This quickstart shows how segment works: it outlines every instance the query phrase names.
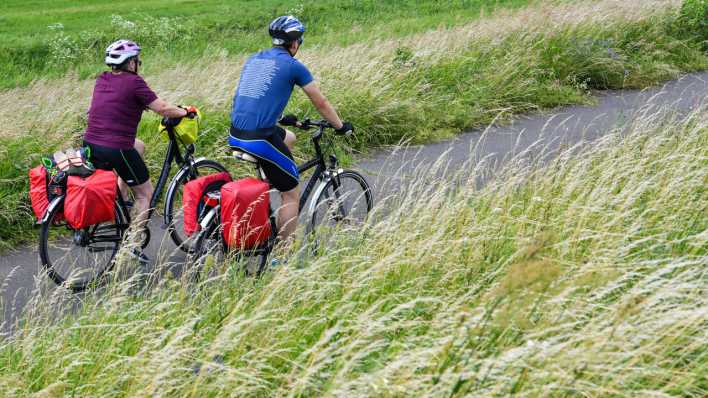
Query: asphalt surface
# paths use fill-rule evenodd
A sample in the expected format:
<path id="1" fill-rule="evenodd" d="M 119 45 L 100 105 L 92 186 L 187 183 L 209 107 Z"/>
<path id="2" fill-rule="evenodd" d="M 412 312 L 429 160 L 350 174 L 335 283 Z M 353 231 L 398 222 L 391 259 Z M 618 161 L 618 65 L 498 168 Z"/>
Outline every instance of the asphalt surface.
<path id="1" fill-rule="evenodd" d="M 639 113 L 655 111 L 659 109 L 686 112 L 705 102 L 708 97 L 708 71 L 688 75 L 660 86 L 641 91 L 607 91 L 598 93 L 596 106 L 569 106 L 556 109 L 549 113 L 518 117 L 512 124 L 467 132 L 450 140 L 419 146 L 402 145 L 383 148 L 372 156 L 360 162 L 353 168 L 364 171 L 374 189 L 376 197 L 393 196 L 405 191 L 406 184 L 416 183 L 421 170 L 437 163 L 440 177 L 459 173 L 461 167 L 471 170 L 482 161 L 493 168 L 503 165 L 505 161 L 521 153 L 525 156 L 539 156 L 551 157 L 559 148 L 585 142 L 591 145 L 592 141 L 614 128 L 622 125 Z M 3 320 L 0 332 L 7 332 L 30 301 L 38 295 L 56 294 L 57 290 L 43 273 L 37 253 L 37 247 L 33 244 L 4 254 L 0 259 L 0 294 L 3 310 Z M 179 264 L 185 260 L 185 256 L 176 249 L 162 228 L 162 220 L 154 216 L 151 223 L 152 241 L 146 252 L 151 259 Z"/>

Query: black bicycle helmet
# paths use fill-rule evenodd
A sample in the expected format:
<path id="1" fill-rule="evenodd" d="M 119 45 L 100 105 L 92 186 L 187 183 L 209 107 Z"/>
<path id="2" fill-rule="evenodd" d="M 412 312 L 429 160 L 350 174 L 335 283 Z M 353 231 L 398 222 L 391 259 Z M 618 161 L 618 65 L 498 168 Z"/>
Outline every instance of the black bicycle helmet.
<path id="1" fill-rule="evenodd" d="M 301 41 L 306 27 L 294 16 L 289 15 L 287 16 L 281 16 L 272 21 L 269 26 L 269 33 L 272 38 L 273 45 L 286 45 L 295 41 Z"/>

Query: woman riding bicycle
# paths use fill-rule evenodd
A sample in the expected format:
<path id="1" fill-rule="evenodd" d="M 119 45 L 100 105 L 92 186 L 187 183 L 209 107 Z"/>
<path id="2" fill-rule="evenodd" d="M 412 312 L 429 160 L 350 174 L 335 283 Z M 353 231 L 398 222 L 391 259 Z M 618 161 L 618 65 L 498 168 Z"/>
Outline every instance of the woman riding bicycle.
<path id="1" fill-rule="evenodd" d="M 289 100 L 295 85 L 300 86 L 307 95 L 320 114 L 325 118 L 341 133 L 353 131 L 351 123 L 343 123 L 332 106 L 321 92 L 308 69 L 300 62 L 294 58 L 303 41 L 304 25 L 294 16 L 281 16 L 272 21 L 268 28 L 274 47 L 251 56 L 245 63 L 234 98 L 231 119 L 232 124 L 229 139 L 229 145 L 257 157 L 268 180 L 281 194 L 282 204 L 278 211 L 277 224 L 280 240 L 284 241 L 294 233 L 298 212 L 299 192 L 298 188 L 299 180 L 298 170 L 291 153 L 296 139 L 295 134 L 276 125 Z"/>
<path id="2" fill-rule="evenodd" d="M 119 177 L 119 186 L 122 197 L 127 200 L 128 187 L 133 190 L 136 225 L 141 226 L 147 221 L 148 208 L 153 189 L 143 157 L 145 145 L 142 141 L 136 138 L 137 128 L 144 110 L 149 109 L 165 117 L 180 118 L 189 115 L 187 110 L 167 103 L 156 95 L 138 73 L 141 64 L 140 55 L 141 48 L 134 42 L 127 40 L 118 40 L 107 47 L 105 62 L 112 70 L 103 73 L 97 78 L 88 115 L 88 123 L 83 139 L 84 145 L 90 148 L 91 160 L 96 168 L 115 171 Z M 146 257 L 140 254 L 141 261 L 147 261 Z"/>

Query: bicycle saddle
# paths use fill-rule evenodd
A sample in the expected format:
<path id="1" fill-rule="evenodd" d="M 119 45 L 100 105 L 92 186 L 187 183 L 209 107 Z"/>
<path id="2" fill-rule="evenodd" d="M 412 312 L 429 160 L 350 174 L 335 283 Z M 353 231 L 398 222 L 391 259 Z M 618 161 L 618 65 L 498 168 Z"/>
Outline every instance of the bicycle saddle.
<path id="1" fill-rule="evenodd" d="M 241 151 L 237 150 L 233 150 L 232 155 L 237 159 L 256 164 L 259 163 L 257 159 L 251 155 Z"/>

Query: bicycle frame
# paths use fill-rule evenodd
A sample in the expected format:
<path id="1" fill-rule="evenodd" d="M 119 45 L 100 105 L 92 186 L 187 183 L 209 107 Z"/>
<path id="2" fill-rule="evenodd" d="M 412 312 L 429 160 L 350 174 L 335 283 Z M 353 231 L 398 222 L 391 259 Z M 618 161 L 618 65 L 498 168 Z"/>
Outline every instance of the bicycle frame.
<path id="1" fill-rule="evenodd" d="M 329 169 L 335 170 L 337 165 L 337 160 L 336 156 L 332 155 L 329 156 L 330 164 L 328 168 L 324 158 L 320 144 L 321 139 L 324 131 L 324 127 L 320 126 L 315 134 L 314 133 L 311 139 L 315 148 L 315 157 L 312 159 L 298 166 L 298 173 L 301 173 L 314 167 L 315 169 L 313 173 L 301 194 L 298 208 L 301 213 L 315 185 Z"/>

